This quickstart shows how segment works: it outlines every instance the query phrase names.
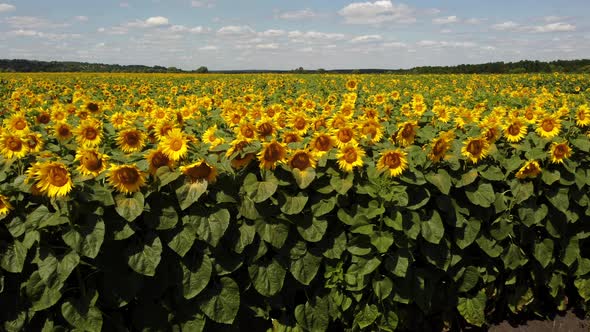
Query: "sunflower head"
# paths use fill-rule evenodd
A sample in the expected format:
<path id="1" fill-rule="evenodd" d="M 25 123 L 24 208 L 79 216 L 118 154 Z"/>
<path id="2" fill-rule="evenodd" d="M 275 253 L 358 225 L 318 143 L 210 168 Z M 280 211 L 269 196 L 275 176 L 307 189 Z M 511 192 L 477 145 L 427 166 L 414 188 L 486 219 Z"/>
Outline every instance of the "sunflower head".
<path id="1" fill-rule="evenodd" d="M 0 194 L 0 217 L 3 217 L 7 215 L 13 208 L 11 204 L 10 203 L 9 198 L 5 196 Z"/>
<path id="2" fill-rule="evenodd" d="M 451 143 L 454 138 L 454 133 L 451 131 L 441 133 L 437 139 L 433 141 L 431 150 L 429 154 L 428 153 L 428 157 L 433 163 L 437 163 L 444 158 L 447 152 L 451 147 Z"/>
<path id="3" fill-rule="evenodd" d="M 408 146 L 414 143 L 415 138 L 417 131 L 418 126 L 414 121 L 410 121 L 402 124 L 399 129 L 395 138 L 395 142 L 401 146 Z"/>
<path id="4" fill-rule="evenodd" d="M 365 151 L 356 144 L 348 144 L 341 147 L 337 155 L 338 160 L 337 161 L 340 169 L 346 172 L 352 172 L 355 167 L 361 167 L 363 164 L 362 156 L 363 158 L 365 155 Z"/>
<path id="5" fill-rule="evenodd" d="M 123 152 L 128 153 L 137 152 L 142 150 L 145 145 L 145 134 L 141 131 L 132 127 L 131 129 L 128 129 L 120 131 L 117 137 L 117 144 Z"/>
<path id="6" fill-rule="evenodd" d="M 118 191 L 122 193 L 127 194 L 139 191 L 141 187 L 146 183 L 145 174 L 138 169 L 136 165 L 113 165 L 109 170 L 108 182 L 112 186 Z"/>
<path id="7" fill-rule="evenodd" d="M 25 138 L 27 146 L 30 152 L 35 153 L 39 152 L 43 149 L 44 143 L 41 134 L 35 132 L 31 132 L 26 135 Z"/>
<path id="8" fill-rule="evenodd" d="M 23 134 L 27 133 L 30 129 L 30 127 L 28 123 L 24 112 L 20 111 L 10 116 L 8 119 L 4 120 L 6 126 L 9 131 L 16 134 Z"/>
<path id="9" fill-rule="evenodd" d="M 285 145 L 286 144 L 303 141 L 300 135 L 296 132 L 284 132 L 282 136 L 282 141 Z"/>
<path id="10" fill-rule="evenodd" d="M 217 170 L 215 166 L 211 165 L 205 161 L 201 160 L 186 166 L 181 166 L 180 171 L 188 178 L 189 182 L 194 183 L 200 181 L 205 180 L 209 183 L 215 182 L 217 177 Z"/>
<path id="11" fill-rule="evenodd" d="M 514 143 L 518 142 L 522 140 L 527 133 L 527 127 L 525 122 L 517 118 L 512 120 L 505 126 L 504 131 L 504 135 L 509 143 Z"/>
<path id="12" fill-rule="evenodd" d="M 554 137 L 559 134 L 561 128 L 561 124 L 559 120 L 553 116 L 547 116 L 540 119 L 537 123 L 537 127 L 536 131 L 539 136 L 549 139 Z"/>
<path id="13" fill-rule="evenodd" d="M 590 108 L 585 104 L 579 107 L 576 112 L 575 117 L 576 121 L 576 125 L 581 127 L 585 127 L 590 125 Z"/>
<path id="14" fill-rule="evenodd" d="M 39 124 L 44 124 L 42 125 L 48 124 L 51 120 L 51 114 L 45 111 L 41 112 L 36 116 L 36 122 Z"/>
<path id="15" fill-rule="evenodd" d="M 292 169 L 299 169 L 301 172 L 308 168 L 315 168 L 316 164 L 315 156 L 307 151 L 303 150 L 298 150 L 292 153 L 289 159 L 288 164 Z"/>
<path id="16" fill-rule="evenodd" d="M 213 125 L 205 131 L 202 138 L 202 142 L 210 144 L 210 149 L 212 149 L 224 143 L 226 141 L 222 138 L 217 136 L 216 134 L 218 129 L 217 130 L 217 125 Z"/>
<path id="17" fill-rule="evenodd" d="M 173 161 L 177 161 L 185 157 L 188 153 L 188 147 L 187 143 L 188 139 L 184 133 L 180 129 L 176 128 L 170 131 L 167 136 L 163 137 L 159 145 L 164 153 Z"/>
<path id="18" fill-rule="evenodd" d="M 77 169 L 82 174 L 86 176 L 91 176 L 95 177 L 101 174 L 107 168 L 107 164 L 108 156 L 99 152 L 94 148 L 83 148 L 78 150 L 76 154 L 75 160 L 80 162 L 80 164 Z"/>
<path id="19" fill-rule="evenodd" d="M 101 143 L 102 137 L 102 125 L 96 120 L 92 119 L 88 119 L 81 122 L 79 126 L 76 130 L 76 139 L 79 145 L 87 147 L 93 147 L 97 146 Z"/>
<path id="20" fill-rule="evenodd" d="M 40 163 L 30 167 L 29 177 L 33 177 L 36 182 L 33 187 L 42 194 L 43 194 L 51 198 L 56 197 L 65 197 L 73 189 L 73 184 L 70 173 L 65 165 L 59 162 L 46 162 L 44 163 Z"/>
<path id="21" fill-rule="evenodd" d="M 261 169 L 274 169 L 278 163 L 282 163 L 286 160 L 287 150 L 284 145 L 274 140 L 273 141 L 263 144 L 263 149 L 258 155 L 259 160 Z"/>
<path id="22" fill-rule="evenodd" d="M 155 175 L 160 167 L 168 166 L 171 170 L 174 166 L 174 161 L 169 158 L 161 149 L 154 149 L 147 153 L 146 158 L 148 162 L 150 174 Z"/>
<path id="23" fill-rule="evenodd" d="M 541 173 L 541 168 L 539 164 L 536 160 L 526 161 L 525 163 L 516 174 L 515 176 L 519 179 L 533 178 L 537 176 L 537 175 Z"/>
<path id="24" fill-rule="evenodd" d="M 377 169 L 382 172 L 387 172 L 390 177 L 396 177 L 402 174 L 404 170 L 408 169 L 407 155 L 408 154 L 398 148 L 397 150 L 389 150 L 382 153 L 379 160 L 377 164 Z"/>
<path id="25" fill-rule="evenodd" d="M 15 158 L 18 159 L 25 157 L 29 151 L 28 146 L 26 141 L 17 134 L 13 134 L 9 132 L 4 132 L 0 137 L 0 152 L 4 158 L 9 159 Z"/>
<path id="26" fill-rule="evenodd" d="M 318 158 L 327 153 L 336 145 L 335 139 L 330 135 L 325 133 L 318 132 L 314 136 L 310 143 L 310 147 L 315 156 Z"/>
<path id="27" fill-rule="evenodd" d="M 53 134 L 57 140 L 62 142 L 70 139 L 73 135 L 72 129 L 70 125 L 68 123 L 64 122 L 59 122 L 53 127 L 54 134 Z"/>
<path id="28" fill-rule="evenodd" d="M 463 146 L 461 151 L 463 156 L 467 157 L 472 163 L 476 163 L 487 156 L 490 146 L 488 142 L 485 138 L 470 138 Z"/>
<path id="29" fill-rule="evenodd" d="M 567 142 L 558 143 L 554 142 L 551 145 L 549 154 L 552 163 L 563 163 L 565 158 L 566 159 L 572 156 L 572 149 L 568 146 Z"/>

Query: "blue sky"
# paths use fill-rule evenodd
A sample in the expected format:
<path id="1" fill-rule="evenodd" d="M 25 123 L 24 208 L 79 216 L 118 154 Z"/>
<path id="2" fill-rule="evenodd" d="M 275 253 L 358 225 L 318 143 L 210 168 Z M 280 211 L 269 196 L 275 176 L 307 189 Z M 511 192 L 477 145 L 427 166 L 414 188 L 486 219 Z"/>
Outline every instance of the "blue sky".
<path id="1" fill-rule="evenodd" d="M 404 68 L 427 65 L 449 65 L 498 61 L 573 59 L 590 58 L 590 0 L 515 0 L 480 1 L 466 0 L 440 1 L 424 0 L 403 2 L 390 0 L 349 1 L 191 0 L 161 0 L 85 1 L 63 0 L 46 1 L 36 0 L 0 0 L 0 58 L 16 58 L 172 66 L 192 70 L 203 65 L 211 69 L 293 69 L 301 66 L 308 69 L 363 68 Z"/>

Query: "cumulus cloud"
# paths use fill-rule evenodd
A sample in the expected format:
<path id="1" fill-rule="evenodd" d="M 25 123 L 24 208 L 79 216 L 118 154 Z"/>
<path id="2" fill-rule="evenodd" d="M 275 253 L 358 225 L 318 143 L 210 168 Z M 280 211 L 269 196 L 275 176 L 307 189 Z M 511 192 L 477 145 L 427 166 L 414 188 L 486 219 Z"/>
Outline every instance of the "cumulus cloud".
<path id="1" fill-rule="evenodd" d="M 417 46 L 426 47 L 444 47 L 465 48 L 472 48 L 477 46 L 477 44 L 473 42 L 469 42 L 449 41 L 439 41 L 427 40 L 423 40 L 416 43 Z"/>
<path id="2" fill-rule="evenodd" d="M 277 37 L 282 36 L 286 34 L 286 31 L 278 29 L 270 29 L 259 33 L 258 35 L 264 37 Z"/>
<path id="3" fill-rule="evenodd" d="M 256 47 L 258 49 L 264 49 L 268 50 L 277 49 L 279 48 L 279 45 L 276 43 L 270 43 L 266 44 L 257 44 Z"/>
<path id="4" fill-rule="evenodd" d="M 16 7 L 13 5 L 4 3 L 0 3 L 0 13 L 6 12 L 10 12 L 16 10 Z"/>
<path id="5" fill-rule="evenodd" d="M 66 40 L 77 38 L 81 38 L 81 34 L 59 33 L 52 33 L 44 32 L 33 30 L 21 29 L 13 30 L 8 32 L 8 36 L 21 37 L 34 37 L 46 39 L 53 41 Z"/>
<path id="6" fill-rule="evenodd" d="M 279 19 L 290 20 L 299 20 L 313 18 L 319 15 L 307 7 L 306 9 L 301 10 L 284 12 L 278 15 Z"/>
<path id="7" fill-rule="evenodd" d="M 199 50 L 204 51 L 214 51 L 218 50 L 218 47 L 216 46 L 211 45 L 207 45 L 207 46 L 200 47 Z"/>
<path id="8" fill-rule="evenodd" d="M 384 38 L 380 35 L 364 35 L 355 37 L 350 41 L 353 43 L 358 43 L 373 42 L 380 41 Z"/>
<path id="9" fill-rule="evenodd" d="M 543 33 L 550 32 L 569 32 L 574 31 L 577 29 L 574 25 L 566 23 L 560 22 L 556 22 L 558 23 L 553 23 L 541 26 L 538 26 L 532 27 L 533 32 Z"/>
<path id="10" fill-rule="evenodd" d="M 381 46 L 385 48 L 406 48 L 407 46 L 407 44 L 402 42 L 385 42 L 387 43 L 382 43 Z"/>
<path id="11" fill-rule="evenodd" d="M 512 21 L 508 21 L 504 22 L 492 25 L 492 29 L 500 31 L 513 30 L 520 27 L 520 24 L 517 23 Z"/>
<path id="12" fill-rule="evenodd" d="M 533 26 L 528 26 L 519 24 L 511 21 L 507 21 L 499 24 L 492 25 L 492 28 L 499 31 L 514 31 L 534 33 L 541 33 L 564 32 L 571 32 L 576 30 L 576 26 L 572 24 L 562 22 L 550 23 L 545 25 Z"/>
<path id="13" fill-rule="evenodd" d="M 346 23 L 351 24 L 378 24 L 387 22 L 400 23 L 412 23 L 416 21 L 415 14 L 415 10 L 405 4 L 395 4 L 388 0 L 381 0 L 373 2 L 358 2 L 350 4 L 338 11 L 338 14 L 344 18 Z"/>
<path id="14" fill-rule="evenodd" d="M 255 30 L 253 29 L 249 26 L 239 26 L 231 25 L 229 26 L 225 26 L 221 28 L 217 31 L 217 34 L 223 36 L 239 36 L 250 35 L 255 34 Z"/>
<path id="15" fill-rule="evenodd" d="M 448 24 L 457 23 L 459 22 L 459 18 L 456 16 L 450 16 L 446 17 L 442 17 L 433 19 L 432 22 L 435 24 Z"/>
<path id="16" fill-rule="evenodd" d="M 71 25 L 68 23 L 55 23 L 43 18 L 31 16 L 12 16 L 4 19 L 3 18 L 3 22 L 14 28 L 19 29 L 47 29 L 67 27 Z"/>
<path id="17" fill-rule="evenodd" d="M 184 33 L 201 34 L 210 32 L 210 29 L 202 26 L 191 27 L 187 27 L 182 25 L 173 25 L 169 27 L 170 32 L 180 33 Z"/>
<path id="18" fill-rule="evenodd" d="M 288 37 L 292 39 L 303 40 L 341 40 L 345 39 L 345 35 L 338 33 L 327 33 L 323 32 L 311 31 L 304 32 L 297 30 L 288 32 Z"/>
<path id="19" fill-rule="evenodd" d="M 161 16 L 157 16 L 153 17 L 150 17 L 145 20 L 138 20 L 131 22 L 127 23 L 126 26 L 131 27 L 145 28 L 166 26 L 170 23 L 169 22 L 168 18 Z"/>

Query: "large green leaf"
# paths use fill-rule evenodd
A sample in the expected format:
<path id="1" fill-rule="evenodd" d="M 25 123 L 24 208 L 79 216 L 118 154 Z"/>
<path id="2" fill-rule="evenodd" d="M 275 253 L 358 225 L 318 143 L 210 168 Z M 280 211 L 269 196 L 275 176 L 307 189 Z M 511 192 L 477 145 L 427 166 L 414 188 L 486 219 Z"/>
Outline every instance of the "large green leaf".
<path id="1" fill-rule="evenodd" d="M 302 220 L 297 223 L 297 230 L 303 239 L 309 242 L 317 242 L 321 240 L 327 230 L 328 224 L 327 220 L 314 218 L 302 218 Z"/>
<path id="2" fill-rule="evenodd" d="M 182 210 L 184 210 L 191 206 L 193 203 L 197 202 L 200 197 L 206 192 L 208 186 L 208 182 L 204 180 L 200 181 L 197 181 L 193 183 L 188 182 L 181 186 L 176 189 L 176 196 L 178 200 L 180 206 Z"/>
<path id="3" fill-rule="evenodd" d="M 273 247 L 278 248 L 282 248 L 289 234 L 290 225 L 286 221 L 273 219 L 260 219 L 256 221 L 255 227 L 257 232 L 263 241 L 270 243 Z"/>
<path id="4" fill-rule="evenodd" d="M 208 242 L 211 246 L 216 247 L 228 228 L 230 219 L 230 212 L 226 209 L 221 209 L 211 214 L 207 217 L 197 217 L 196 224 L 196 231 L 200 239 Z"/>
<path id="5" fill-rule="evenodd" d="M 478 268 L 474 266 L 469 266 L 465 268 L 465 269 L 458 284 L 458 292 L 467 292 L 474 288 L 478 283 L 480 278 L 480 274 Z"/>
<path id="6" fill-rule="evenodd" d="M 81 301 L 70 299 L 63 303 L 61 307 L 61 312 L 66 321 L 74 327 L 79 330 L 93 332 L 100 332 L 102 329 L 103 320 L 101 311 L 93 305 L 98 297 L 98 293 L 96 291 L 92 300 L 88 304 L 83 298 Z"/>
<path id="7" fill-rule="evenodd" d="M 301 257 L 297 259 L 292 259 L 291 261 L 289 270 L 295 279 L 301 283 L 308 286 L 315 277 L 321 265 L 322 257 L 316 256 L 312 254 L 307 250 L 306 253 Z"/>
<path id="8" fill-rule="evenodd" d="M 275 295 L 282 289 L 286 272 L 286 271 L 274 258 L 272 260 L 265 262 L 258 261 L 248 267 L 248 272 L 249 274 L 255 289 L 263 296 L 268 297 Z"/>
<path id="9" fill-rule="evenodd" d="M 203 255 L 198 257 L 186 257 L 185 259 L 180 261 L 183 274 L 182 284 L 183 296 L 187 299 L 191 299 L 198 295 L 208 284 L 212 274 L 212 265 L 211 261 L 207 255 Z"/>
<path id="10" fill-rule="evenodd" d="M 448 195 L 450 191 L 451 187 L 451 178 L 447 171 L 443 169 L 439 169 L 437 173 L 436 174 L 432 173 L 427 174 L 426 177 L 427 181 L 435 185 L 444 195 Z"/>
<path id="11" fill-rule="evenodd" d="M 295 196 L 285 196 L 285 202 L 281 205 L 280 210 L 284 213 L 288 215 L 292 215 L 301 213 L 305 207 L 308 200 L 308 196 L 303 193 L 299 193 Z"/>
<path id="12" fill-rule="evenodd" d="M 130 253 L 127 260 L 129 266 L 138 273 L 148 276 L 154 276 L 161 259 L 162 249 L 162 245 L 160 239 L 154 235 L 150 235 L 145 240 L 145 242 L 141 242 L 131 247 L 130 248 Z"/>
<path id="13" fill-rule="evenodd" d="M 186 256 L 185 255 L 192 247 L 196 238 L 196 226 L 189 224 L 185 224 L 181 230 L 172 237 L 168 243 L 168 247 L 182 257 Z"/>
<path id="14" fill-rule="evenodd" d="M 66 233 L 62 235 L 62 238 L 66 244 L 81 255 L 87 257 L 94 258 L 99 254 L 101 246 L 103 242 L 105 233 L 105 222 L 99 217 L 92 217 L 87 220 L 85 224 L 80 227 L 75 226 Z"/>
<path id="15" fill-rule="evenodd" d="M 485 208 L 489 207 L 493 204 L 496 199 L 493 187 L 490 183 L 481 183 L 476 187 L 472 186 L 468 187 L 465 192 L 469 200 L 474 204 Z"/>
<path id="16" fill-rule="evenodd" d="M 315 304 L 314 306 L 308 302 L 298 305 L 295 309 L 295 317 L 299 325 L 308 331 L 326 331 L 328 327 L 330 319 L 328 315 L 328 305 L 325 299 L 320 299 L 316 297 Z"/>
<path id="17" fill-rule="evenodd" d="M 355 317 L 355 321 L 358 326 L 362 329 L 366 328 L 374 323 L 375 321 L 381 314 L 377 306 L 373 304 L 366 304 L 361 310 L 356 313 Z"/>
<path id="18" fill-rule="evenodd" d="M 393 289 L 393 284 L 392 280 L 388 277 L 384 276 L 380 278 L 374 278 L 372 282 L 372 285 L 373 291 L 379 300 L 383 300 L 387 298 L 391 293 Z"/>
<path id="19" fill-rule="evenodd" d="M 475 296 L 471 297 L 459 297 L 458 301 L 457 308 L 462 317 L 469 323 L 473 325 L 481 327 L 485 324 L 485 316 L 484 312 L 486 303 L 486 296 L 484 291 L 479 291 Z"/>
<path id="20" fill-rule="evenodd" d="M 6 271 L 13 273 L 20 273 L 23 269 L 28 250 L 20 241 L 16 240 L 10 244 L 0 252 L 0 266 Z"/>
<path id="21" fill-rule="evenodd" d="M 444 235 L 444 226 L 442 222 L 441 218 L 438 212 L 434 210 L 430 219 L 421 223 L 421 233 L 424 239 L 429 242 L 434 244 L 438 244 Z"/>
<path id="22" fill-rule="evenodd" d="M 140 192 L 136 192 L 131 196 L 122 193 L 118 194 L 115 198 L 116 206 L 116 210 L 119 215 L 131 223 L 133 221 L 143 213 L 144 207 L 144 195 Z"/>
<path id="23" fill-rule="evenodd" d="M 547 238 L 542 241 L 535 244 L 534 250 L 533 254 L 536 260 L 540 263 L 545 269 L 553 258 L 553 254 L 554 244 L 552 240 Z"/>
<path id="24" fill-rule="evenodd" d="M 207 288 L 200 296 L 199 306 L 202 312 L 209 318 L 216 322 L 224 324 L 232 324 L 237 314 L 240 304 L 240 290 L 237 283 L 232 279 L 228 277 L 222 277 L 220 280 L 212 282 L 210 287 Z"/>
<path id="25" fill-rule="evenodd" d="M 461 228 L 455 228 L 454 232 L 455 234 L 455 242 L 460 249 L 465 249 L 475 241 L 479 233 L 481 227 L 481 223 L 478 219 L 470 218 L 465 224 L 465 226 Z"/>

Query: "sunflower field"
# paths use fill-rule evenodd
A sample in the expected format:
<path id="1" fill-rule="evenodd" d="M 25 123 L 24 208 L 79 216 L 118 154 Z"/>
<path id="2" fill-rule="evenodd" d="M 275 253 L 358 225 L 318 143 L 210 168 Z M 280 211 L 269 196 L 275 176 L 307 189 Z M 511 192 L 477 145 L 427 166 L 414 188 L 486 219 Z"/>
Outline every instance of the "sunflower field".
<path id="1" fill-rule="evenodd" d="M 267 74 L 238 75 L 46 74 L 0 74 L 0 330 L 156 331 L 249 330 L 256 331 L 457 330 L 517 317 L 546 317 L 570 309 L 588 310 L 590 289 L 590 75 L 541 74 L 531 75 L 323 75 Z"/>

